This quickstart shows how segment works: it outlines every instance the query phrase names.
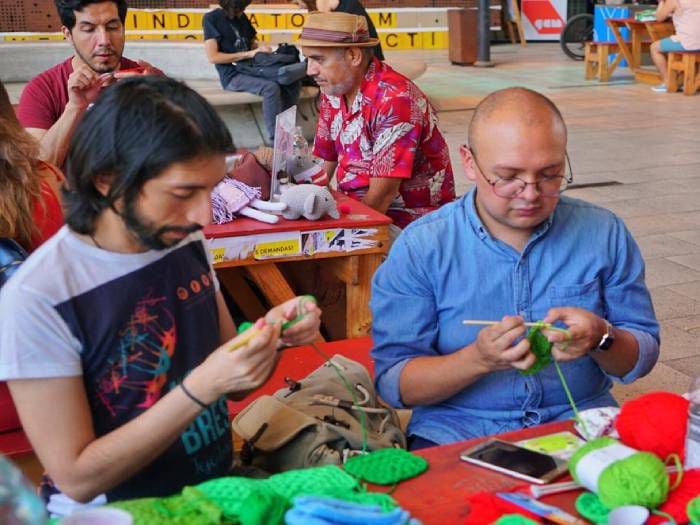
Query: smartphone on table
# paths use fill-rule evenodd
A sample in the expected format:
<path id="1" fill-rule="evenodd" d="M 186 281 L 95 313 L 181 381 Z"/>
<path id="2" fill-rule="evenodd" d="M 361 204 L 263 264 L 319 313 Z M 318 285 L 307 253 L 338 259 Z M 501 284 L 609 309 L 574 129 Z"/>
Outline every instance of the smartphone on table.
<path id="1" fill-rule="evenodd" d="M 490 439 L 466 450 L 460 454 L 460 458 L 464 461 L 500 472 L 535 484 L 545 484 L 568 471 L 567 463 L 550 455 L 538 452 L 504 441 L 496 439 Z"/>

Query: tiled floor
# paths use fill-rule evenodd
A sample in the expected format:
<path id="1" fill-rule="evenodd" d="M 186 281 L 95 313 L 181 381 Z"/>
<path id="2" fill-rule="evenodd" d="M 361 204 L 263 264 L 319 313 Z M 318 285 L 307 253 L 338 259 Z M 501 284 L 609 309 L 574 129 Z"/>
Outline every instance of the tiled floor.
<path id="1" fill-rule="evenodd" d="M 485 94 L 503 87 L 520 85 L 538 90 L 550 96 L 562 111 L 569 128 L 569 150 L 576 182 L 583 183 L 617 181 L 618 185 L 572 190 L 568 194 L 608 207 L 624 219 L 641 248 L 647 262 L 647 281 L 662 328 L 661 359 L 650 375 L 628 386 L 615 386 L 615 396 L 621 401 L 640 393 L 659 389 L 683 392 L 688 389 L 692 377 L 700 375 L 700 217 L 700 96 L 691 97 L 653 93 L 647 85 L 634 83 L 627 70 L 618 68 L 609 85 L 583 80 L 583 64 L 567 59 L 556 44 L 533 44 L 524 49 L 509 45 L 492 47 L 491 56 L 497 67 L 488 69 L 454 66 L 449 63 L 446 51 L 426 51 L 417 54 L 428 63 L 428 70 L 417 82 L 440 110 L 440 123 L 451 150 L 460 193 L 469 186 L 460 174 L 456 147 L 466 139 L 466 129 L 474 106 Z"/>

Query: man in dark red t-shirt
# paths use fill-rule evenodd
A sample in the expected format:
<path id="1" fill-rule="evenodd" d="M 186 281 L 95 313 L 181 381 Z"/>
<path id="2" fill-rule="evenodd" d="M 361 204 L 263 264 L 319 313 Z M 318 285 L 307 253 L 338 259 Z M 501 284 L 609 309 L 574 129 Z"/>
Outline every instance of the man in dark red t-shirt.
<path id="1" fill-rule="evenodd" d="M 73 44 L 75 55 L 40 74 L 27 84 L 21 96 L 17 112 L 20 122 L 40 143 L 40 158 L 57 166 L 62 166 L 75 127 L 85 111 L 96 99 L 102 88 L 116 79 L 135 74 L 163 74 L 146 62 L 130 60 L 122 57 L 125 39 L 124 23 L 127 10 L 126 0 L 56 0 L 65 38 Z M 140 68 L 135 71 L 125 71 Z"/>

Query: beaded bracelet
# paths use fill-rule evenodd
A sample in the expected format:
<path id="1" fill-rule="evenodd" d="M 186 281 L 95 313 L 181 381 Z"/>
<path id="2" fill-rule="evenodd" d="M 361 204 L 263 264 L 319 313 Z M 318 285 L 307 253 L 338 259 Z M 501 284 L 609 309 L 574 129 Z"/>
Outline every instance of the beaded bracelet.
<path id="1" fill-rule="evenodd" d="M 206 404 L 192 394 L 185 386 L 184 381 L 179 385 L 188 398 L 189 398 L 194 402 L 204 409 L 206 409 L 209 407 Z"/>

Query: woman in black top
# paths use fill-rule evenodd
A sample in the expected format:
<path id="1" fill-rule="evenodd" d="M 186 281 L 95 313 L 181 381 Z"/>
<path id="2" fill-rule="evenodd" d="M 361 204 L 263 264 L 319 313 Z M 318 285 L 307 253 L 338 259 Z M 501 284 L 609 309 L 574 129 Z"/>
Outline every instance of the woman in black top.
<path id="1" fill-rule="evenodd" d="M 328 12 L 335 11 L 348 13 L 365 17 L 367 21 L 370 37 L 374 38 L 378 38 L 376 29 L 366 10 L 362 5 L 359 0 L 293 0 L 297 5 L 310 11 L 315 11 Z M 380 60 L 384 60 L 383 52 L 380 43 L 375 48 L 375 56 Z"/>
<path id="2" fill-rule="evenodd" d="M 289 85 L 281 85 L 272 80 L 242 73 L 236 69 L 236 62 L 252 58 L 260 51 L 270 52 L 271 48 L 268 44 L 258 43 L 256 31 L 244 12 L 252 0 L 219 0 L 220 9 L 215 9 L 205 14 L 203 21 L 205 51 L 210 62 L 214 64 L 219 75 L 222 87 L 227 90 L 252 93 L 263 97 L 263 115 L 267 132 L 266 143 L 271 144 L 274 139 L 276 115 L 297 103 L 302 83 L 296 82 Z"/>

